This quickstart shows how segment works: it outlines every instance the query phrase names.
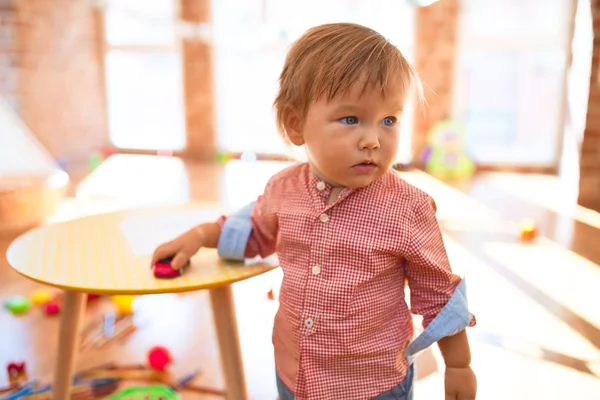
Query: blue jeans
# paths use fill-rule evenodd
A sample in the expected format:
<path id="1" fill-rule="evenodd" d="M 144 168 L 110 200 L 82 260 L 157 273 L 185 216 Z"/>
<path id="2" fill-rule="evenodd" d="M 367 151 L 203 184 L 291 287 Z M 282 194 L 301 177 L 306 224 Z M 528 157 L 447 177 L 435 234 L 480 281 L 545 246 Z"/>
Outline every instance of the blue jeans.
<path id="1" fill-rule="evenodd" d="M 404 380 L 396 386 L 389 390 L 373 398 L 372 400 L 413 400 L 414 367 L 411 363 L 411 365 Z M 291 390 L 286 387 L 277 375 L 277 385 L 279 400 L 294 400 L 295 398 Z"/>

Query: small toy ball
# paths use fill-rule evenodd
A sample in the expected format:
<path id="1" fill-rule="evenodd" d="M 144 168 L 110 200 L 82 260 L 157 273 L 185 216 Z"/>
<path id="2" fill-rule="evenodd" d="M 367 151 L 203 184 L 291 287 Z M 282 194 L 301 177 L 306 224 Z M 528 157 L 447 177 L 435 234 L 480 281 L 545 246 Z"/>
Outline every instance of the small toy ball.
<path id="1" fill-rule="evenodd" d="M 130 315 L 133 311 L 132 307 L 134 296 L 126 295 L 118 295 L 112 297 L 113 302 L 117 310 L 117 313 L 122 316 L 125 315 Z"/>
<path id="2" fill-rule="evenodd" d="M 59 313 L 60 311 L 60 305 L 56 303 L 49 303 L 48 305 L 47 303 L 44 309 L 46 315 L 55 315 Z"/>
<path id="3" fill-rule="evenodd" d="M 534 239 L 537 235 L 537 229 L 535 221 L 530 218 L 528 218 L 521 221 L 520 225 L 521 233 L 520 231 L 521 240 L 526 241 L 530 241 Z"/>
<path id="4" fill-rule="evenodd" d="M 91 294 L 91 293 L 87 295 L 87 301 L 89 302 L 100 298 L 100 295 L 95 294 Z"/>
<path id="5" fill-rule="evenodd" d="M 169 350 L 164 347 L 160 346 L 155 346 L 149 350 L 148 355 L 148 363 L 152 369 L 160 371 L 165 371 L 169 364 L 173 361 Z"/>
<path id="6" fill-rule="evenodd" d="M 51 302 L 54 298 L 55 297 L 53 293 L 45 289 L 37 289 L 32 293 L 31 298 L 32 303 L 37 306 L 47 304 Z"/>
<path id="7" fill-rule="evenodd" d="M 31 307 L 31 303 L 26 297 L 22 296 L 14 296 L 5 301 L 5 306 L 11 313 L 16 314 L 21 314 L 27 312 Z"/>

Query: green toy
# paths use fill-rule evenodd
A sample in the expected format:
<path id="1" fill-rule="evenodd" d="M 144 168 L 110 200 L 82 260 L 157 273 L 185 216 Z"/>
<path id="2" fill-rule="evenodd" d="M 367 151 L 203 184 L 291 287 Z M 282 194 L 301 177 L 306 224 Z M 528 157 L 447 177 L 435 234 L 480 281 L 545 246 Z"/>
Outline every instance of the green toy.
<path id="1" fill-rule="evenodd" d="M 28 311 L 31 307 L 31 302 L 26 297 L 22 296 L 13 296 L 5 301 L 4 305 L 6 309 L 8 309 L 11 313 L 16 314 L 22 314 Z"/>
<path id="2" fill-rule="evenodd" d="M 433 128 L 429 135 L 429 146 L 423 155 L 422 161 L 428 173 L 436 178 L 447 180 L 464 179 L 470 177 L 473 173 L 475 169 L 475 165 L 466 152 L 464 140 L 465 134 L 465 130 L 462 126 L 451 121 L 442 121 Z"/>
<path id="3" fill-rule="evenodd" d="M 106 398 L 106 400 L 181 400 L 181 397 L 174 390 L 167 386 L 163 385 L 152 385 L 145 387 L 133 387 L 127 388 L 111 396 Z"/>

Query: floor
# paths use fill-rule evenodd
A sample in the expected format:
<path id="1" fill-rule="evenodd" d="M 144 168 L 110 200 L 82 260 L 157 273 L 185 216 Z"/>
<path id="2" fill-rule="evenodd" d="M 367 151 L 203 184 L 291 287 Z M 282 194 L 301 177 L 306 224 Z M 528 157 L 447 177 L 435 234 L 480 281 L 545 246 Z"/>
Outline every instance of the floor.
<path id="1" fill-rule="evenodd" d="M 477 317 L 478 325 L 469 330 L 473 352 L 473 366 L 478 376 L 480 399 L 559 399 L 590 400 L 600 398 L 600 286 L 600 214 L 576 206 L 570 187 L 555 178 L 491 173 L 478 176 L 468 183 L 450 185 L 442 183 L 421 172 L 400 172 L 403 178 L 431 194 L 438 204 L 438 214 L 453 267 L 468 278 L 470 306 Z M 235 209 L 254 199 L 272 174 L 287 164 L 276 162 L 252 163 L 238 161 L 222 165 L 188 165 L 175 158 L 140 156 L 113 156 L 82 182 L 72 198 L 66 200 L 52 219 L 56 221 L 122 208 L 187 202 L 191 200 L 220 201 L 226 209 Z M 144 362 L 147 349 L 158 344 L 167 346 L 176 358 L 172 370 L 177 376 L 200 368 L 199 384 L 222 387 L 218 354 L 206 292 L 193 294 L 136 297 L 134 306 L 137 331 L 125 340 L 101 349 L 91 349 L 80 352 L 77 368 L 82 369 L 110 361 L 126 364 Z M 277 302 L 268 299 L 267 293 L 280 279 L 279 270 L 235 285 L 238 319 L 250 397 L 255 400 L 276 399 L 270 332 Z M 34 310 L 17 318 L 2 308 L 0 315 L 0 364 L 15 360 L 26 360 L 30 377 L 49 382 L 55 358 L 58 320 Z M 416 399 L 443 399 L 443 370 L 437 349 L 433 348 L 419 358 Z M 29 294 L 37 286 L 16 275 L 1 257 L 0 262 L 0 297 Z M 527 245 L 519 241 L 519 221 L 528 216 L 538 221 L 541 237 Z M 88 306 L 87 318 L 91 320 L 112 307 L 110 301 L 102 300 Z M 215 397 L 185 393 L 183 399 L 210 399 Z M 0 240 L 0 253 L 4 255 L 9 239 Z M 0 387 L 7 381 L 5 370 L 0 370 Z"/>

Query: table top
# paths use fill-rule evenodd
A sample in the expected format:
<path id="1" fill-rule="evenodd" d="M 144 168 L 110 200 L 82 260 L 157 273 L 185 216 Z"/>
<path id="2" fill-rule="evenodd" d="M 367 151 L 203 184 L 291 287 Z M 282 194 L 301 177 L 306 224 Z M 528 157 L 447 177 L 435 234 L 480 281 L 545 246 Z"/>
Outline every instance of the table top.
<path id="1" fill-rule="evenodd" d="M 230 262 L 220 259 L 215 249 L 202 249 L 192 258 L 190 267 L 179 278 L 163 280 L 154 278 L 150 266 L 152 249 L 157 245 L 177 235 L 193 225 L 213 220 L 219 213 L 219 208 L 213 204 L 189 204 L 182 206 L 169 206 L 137 210 L 127 210 L 85 217 L 69 221 L 41 226 L 27 232 L 12 242 L 7 251 L 7 260 L 11 267 L 23 276 L 38 282 L 63 289 L 98 294 L 151 294 L 181 292 L 208 289 L 243 280 L 277 268 L 277 258 L 247 260 L 243 262 Z"/>

